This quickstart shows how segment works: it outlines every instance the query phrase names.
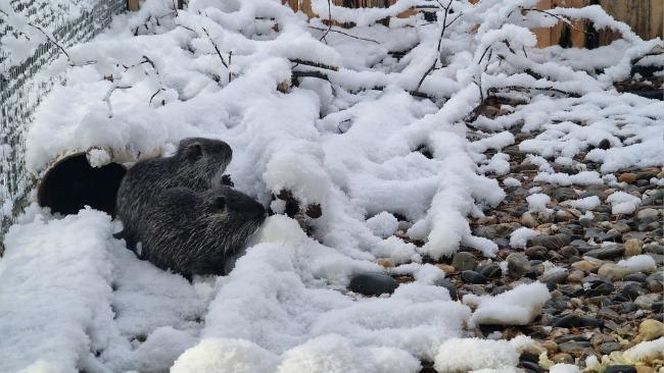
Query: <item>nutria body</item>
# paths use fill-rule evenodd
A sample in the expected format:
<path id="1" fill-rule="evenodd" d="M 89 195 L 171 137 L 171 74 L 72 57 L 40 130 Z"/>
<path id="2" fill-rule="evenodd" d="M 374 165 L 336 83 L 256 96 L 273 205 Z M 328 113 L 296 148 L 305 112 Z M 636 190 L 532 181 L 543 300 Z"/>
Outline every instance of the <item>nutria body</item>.
<path id="1" fill-rule="evenodd" d="M 129 248 L 134 249 L 139 240 L 138 233 L 145 230 L 144 223 L 151 218 L 145 214 L 149 207 L 155 205 L 160 194 L 167 189 L 175 187 L 187 187 L 196 192 L 202 192 L 216 184 L 220 184 L 222 174 L 232 157 L 231 147 L 223 141 L 203 138 L 186 138 L 179 143 L 177 153 L 170 157 L 159 158 L 140 161 L 128 170 L 122 181 L 118 190 L 116 204 L 116 215 L 122 221 L 124 230 L 115 236 L 125 239 Z"/>
<path id="2" fill-rule="evenodd" d="M 247 238 L 253 234 L 265 219 L 266 214 L 262 205 L 250 197 L 227 186 L 218 186 L 203 192 L 196 192 L 191 189 L 180 187 L 169 189 L 160 194 L 157 203 L 146 211 L 145 229 L 137 233 L 141 242 L 140 257 L 149 261 L 162 269 L 168 269 L 186 276 L 214 274 L 220 275 L 227 274 L 233 267 L 236 259 L 243 254 Z"/>

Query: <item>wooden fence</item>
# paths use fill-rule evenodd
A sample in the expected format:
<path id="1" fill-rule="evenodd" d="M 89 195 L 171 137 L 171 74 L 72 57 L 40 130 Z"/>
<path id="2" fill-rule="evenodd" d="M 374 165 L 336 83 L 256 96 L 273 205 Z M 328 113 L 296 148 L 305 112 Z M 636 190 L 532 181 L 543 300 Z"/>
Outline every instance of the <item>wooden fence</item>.
<path id="1" fill-rule="evenodd" d="M 594 4 L 600 5 L 615 18 L 626 23 L 639 35 L 646 40 L 658 37 L 664 38 L 664 0 L 540 0 L 538 8 L 544 10 L 556 7 L 581 7 Z M 609 30 L 594 30 L 591 25 L 584 21 L 574 21 L 574 28 L 560 22 L 552 28 L 539 28 L 533 30 L 538 38 L 538 47 L 545 47 L 558 44 L 568 47 L 595 47 L 601 45 L 606 45 L 620 37 L 620 35 Z M 394 4 L 397 0 L 331 0 L 334 4 L 352 8 L 369 7 L 384 7 Z M 282 0 L 282 4 L 287 4 L 296 11 L 301 11 L 311 17 L 315 16 L 311 6 L 311 0 Z M 482 0 L 469 0 L 475 3 Z"/>

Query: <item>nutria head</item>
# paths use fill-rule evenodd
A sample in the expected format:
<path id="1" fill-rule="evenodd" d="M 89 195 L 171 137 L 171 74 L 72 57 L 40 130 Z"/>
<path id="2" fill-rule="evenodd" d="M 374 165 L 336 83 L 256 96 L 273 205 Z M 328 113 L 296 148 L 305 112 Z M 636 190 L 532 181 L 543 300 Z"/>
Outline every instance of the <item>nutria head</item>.
<path id="1" fill-rule="evenodd" d="M 215 181 L 211 185 L 219 184 L 221 179 L 222 174 L 232 159 L 232 150 L 230 146 L 223 141 L 219 140 L 195 137 L 196 138 L 186 138 L 180 141 L 176 154 L 172 157 L 177 167 L 177 177 L 192 180 L 200 180 L 208 183 L 207 188 L 211 179 Z"/>

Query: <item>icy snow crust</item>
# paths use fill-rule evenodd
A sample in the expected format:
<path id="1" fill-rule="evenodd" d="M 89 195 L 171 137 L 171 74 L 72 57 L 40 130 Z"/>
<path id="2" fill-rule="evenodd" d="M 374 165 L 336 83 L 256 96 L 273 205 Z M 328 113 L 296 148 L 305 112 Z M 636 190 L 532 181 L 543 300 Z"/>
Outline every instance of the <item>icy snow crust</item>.
<path id="1" fill-rule="evenodd" d="M 281 215 L 269 217 L 229 276 L 187 280 L 138 260 L 111 234 L 120 228 L 103 213 L 84 209 L 75 216 L 55 217 L 33 205 L 7 235 L 5 255 L 0 263 L 0 371 L 36 370 L 104 372 L 108 371 L 245 372 L 417 372 L 423 359 L 446 371 L 514 371 L 524 341 L 483 341 L 463 338 L 465 324 L 531 322 L 550 295 L 540 283 L 525 284 L 495 297 L 466 296 L 463 303 L 451 301 L 446 289 L 432 285 L 445 274 L 422 258 L 451 255 L 461 246 L 477 249 L 487 257 L 495 256 L 497 244 L 471 234 L 467 216 L 482 217 L 484 208 L 498 205 L 506 194 L 491 176 L 509 173 L 509 155 L 500 151 L 515 141 L 508 129 L 518 125 L 538 135 L 520 144 L 540 168 L 539 180 L 560 185 L 601 183 L 612 180 L 595 171 L 584 170 L 573 158 L 607 138 L 612 148 L 591 150 L 585 157 L 601 164 L 600 172 L 664 163 L 664 111 L 650 100 L 613 91 L 611 83 L 628 75 L 630 60 L 649 51 L 657 41 L 644 42 L 595 7 L 580 11 L 557 9 L 560 15 L 586 18 L 623 32 L 624 39 L 585 55 L 555 47 L 538 50 L 529 27 L 553 25 L 555 18 L 519 9 L 533 6 L 537 0 L 485 0 L 475 7 L 465 2 L 452 3 L 459 20 L 447 28 L 438 51 L 441 23 L 428 23 L 420 16 L 392 19 L 390 28 L 375 23 L 421 2 L 403 0 L 387 9 L 349 10 L 333 6 L 329 15 L 326 1 L 314 0 L 314 9 L 324 18 L 359 25 L 346 31 L 362 39 L 331 31 L 317 18 L 310 22 L 275 0 L 191 0 L 188 10 L 174 11 L 171 1 L 147 0 L 139 12 L 117 18 L 111 30 L 90 43 L 70 48 L 71 63 L 62 58 L 50 67 L 50 73 L 65 75 L 67 84 L 55 89 L 40 107 L 28 137 L 28 167 L 40 175 L 54 159 L 71 151 L 89 151 L 96 165 L 127 155 L 134 159 L 157 152 L 167 155 L 184 136 L 221 138 L 233 147 L 234 158 L 228 169 L 236 187 L 281 214 L 284 202 L 270 200 L 272 195 L 288 189 L 301 205 L 320 204 L 323 216 L 306 222 L 314 228 L 308 237 L 296 221 Z M 391 273 L 413 275 L 415 282 L 400 285 L 393 295 L 366 299 L 345 290 L 353 273 L 384 270 L 375 261 L 387 257 L 396 264 Z M 512 94 L 526 102 L 494 120 L 480 115 L 471 125 L 493 132 L 469 142 L 465 121 L 489 89 L 510 91 L 515 86 L 528 88 Z M 555 173 L 549 159 L 579 168 L 578 175 Z M 535 232 L 524 230 L 513 233 L 511 245 L 521 248 Z M 546 212 L 548 200 L 537 194 L 530 201 L 534 211 Z M 299 85 L 288 87 L 293 71 L 326 78 L 302 78 Z M 397 230 L 424 244 L 421 248 L 394 235 Z M 399 61 L 387 53 L 391 51 L 407 51 Z M 617 197 L 615 203 L 637 204 Z M 479 354 L 477 360 L 458 357 Z"/>

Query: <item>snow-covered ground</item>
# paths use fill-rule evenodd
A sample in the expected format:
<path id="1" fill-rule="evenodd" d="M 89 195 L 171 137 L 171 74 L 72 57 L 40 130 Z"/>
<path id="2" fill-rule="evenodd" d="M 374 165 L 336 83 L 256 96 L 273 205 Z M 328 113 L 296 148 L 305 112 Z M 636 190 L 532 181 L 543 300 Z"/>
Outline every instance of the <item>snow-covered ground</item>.
<path id="1" fill-rule="evenodd" d="M 539 168 L 538 180 L 561 185 L 616 182 L 614 176 L 601 174 L 632 166 L 664 165 L 664 113 L 659 102 L 614 91 L 612 81 L 628 77 L 631 59 L 647 53 L 660 41 L 644 41 L 594 6 L 581 10 L 555 9 L 556 15 L 582 17 L 623 32 L 623 39 L 587 54 L 555 47 L 538 50 L 529 27 L 555 24 L 553 16 L 521 10 L 534 6 L 536 0 L 453 2 L 453 14 L 438 8 L 438 22 L 426 23 L 421 16 L 393 19 L 390 28 L 374 22 L 422 2 L 402 0 L 390 8 L 359 11 L 331 6 L 331 18 L 358 25 L 351 30 L 333 29 L 270 0 L 191 0 L 187 10 L 175 11 L 169 1 L 147 0 L 136 14 L 118 16 L 110 30 L 90 43 L 70 48 L 71 61 L 61 57 L 49 70 L 66 76 L 66 85 L 55 88 L 39 109 L 28 137 L 28 167 L 38 175 L 55 159 L 68 151 L 93 149 L 92 159 L 99 164 L 121 154 L 170 153 L 182 137 L 201 136 L 223 139 L 233 147 L 234 158 L 228 168 L 237 189 L 251 195 L 277 213 L 268 220 L 229 276 L 187 280 L 136 259 L 113 234 L 120 226 L 104 213 L 87 209 L 74 216 L 54 216 L 33 204 L 7 235 L 0 266 L 0 371 L 149 371 L 210 372 L 419 372 L 421 361 L 433 361 L 440 371 L 515 370 L 520 351 L 535 347 L 529 338 L 490 342 L 466 338 L 465 329 L 484 322 L 526 324 L 535 317 L 550 294 L 541 283 L 526 283 L 496 297 L 469 297 L 453 302 L 446 289 L 435 284 L 446 275 L 439 267 L 424 263 L 469 247 L 492 259 L 498 248 L 493 241 L 472 235 L 467 217 L 481 217 L 484 209 L 497 206 L 506 194 L 493 176 L 507 174 L 509 156 L 500 150 L 514 143 L 513 127 L 537 134 L 519 146 Z M 386 271 L 413 275 L 415 282 L 401 284 L 391 296 L 368 298 L 345 290 L 353 273 L 385 270 L 376 260 L 388 259 L 397 266 Z M 524 104 L 503 108 L 510 113 L 494 118 L 481 115 L 472 119 L 472 127 L 484 131 L 479 139 L 469 139 L 466 122 L 488 91 L 505 91 Z M 294 219 L 283 216 L 284 202 L 270 197 L 288 189 L 301 206 L 321 205 L 321 218 L 301 217 L 311 230 L 308 236 Z M 587 170 L 574 157 L 604 141 L 609 140 L 611 149 L 594 148 L 585 158 L 601 164 L 600 172 Z M 534 191 L 528 201 L 532 213 L 548 213 L 549 197 Z M 618 194 L 609 198 L 615 209 L 633 212 L 639 202 Z M 535 233 L 526 229 L 512 235 L 513 247 L 523 247 Z M 578 168 L 574 175 L 553 171 L 553 160 Z M 313 8 L 325 19 L 329 18 L 327 1 L 316 0 Z M 575 202 L 590 209 L 594 199 Z M 400 60 L 389 53 L 406 52 Z M 292 85 L 291 76 L 304 76 Z M 448 23 L 440 40 L 444 17 Z"/>

